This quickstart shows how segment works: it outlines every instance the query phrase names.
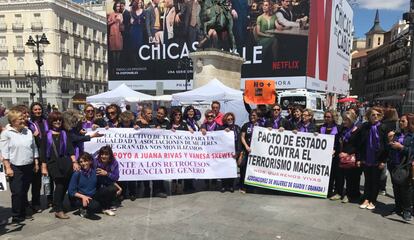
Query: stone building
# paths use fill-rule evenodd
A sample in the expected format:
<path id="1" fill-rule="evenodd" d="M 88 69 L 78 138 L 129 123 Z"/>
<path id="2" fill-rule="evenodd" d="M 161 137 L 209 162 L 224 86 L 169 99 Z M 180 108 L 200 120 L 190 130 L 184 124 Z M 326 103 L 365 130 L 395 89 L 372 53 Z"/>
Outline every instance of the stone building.
<path id="1" fill-rule="evenodd" d="M 97 14 L 76 3 L 69 0 L 0 0 L 0 102 L 8 107 L 17 103 L 27 104 L 31 103 L 30 92 L 35 93 L 34 100 L 38 100 L 36 50 L 25 45 L 30 36 L 45 34 L 51 44 L 40 47 L 40 56 L 44 63 L 41 69 L 43 96 L 44 102 L 56 105 L 62 110 L 73 106 L 73 95 L 81 96 L 90 95 L 102 92 L 107 89 L 107 50 L 106 21 L 105 17 Z"/>

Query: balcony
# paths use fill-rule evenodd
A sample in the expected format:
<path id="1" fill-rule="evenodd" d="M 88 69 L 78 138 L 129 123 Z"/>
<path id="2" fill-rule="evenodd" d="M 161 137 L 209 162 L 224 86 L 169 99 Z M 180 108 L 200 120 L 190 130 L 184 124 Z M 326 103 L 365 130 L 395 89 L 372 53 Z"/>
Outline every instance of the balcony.
<path id="1" fill-rule="evenodd" d="M 92 81 L 93 80 L 92 75 L 85 75 L 85 80 L 88 81 Z"/>
<path id="2" fill-rule="evenodd" d="M 16 53 L 23 53 L 25 52 L 25 48 L 24 45 L 16 45 L 18 46 L 13 46 L 13 52 Z"/>
<path id="3" fill-rule="evenodd" d="M 88 40 L 91 40 L 91 35 L 89 34 L 84 34 L 84 38 Z"/>
<path id="4" fill-rule="evenodd" d="M 73 73 L 71 72 L 65 71 L 61 71 L 61 74 L 63 78 L 73 78 Z"/>
<path id="5" fill-rule="evenodd" d="M 8 70 L 0 70 L 0 77 L 8 77 L 10 75 L 10 71 Z"/>
<path id="6" fill-rule="evenodd" d="M 74 54 L 75 58 L 82 58 L 82 53 L 80 52 L 75 52 Z"/>
<path id="7" fill-rule="evenodd" d="M 14 70 L 14 76 L 23 77 L 27 76 L 26 75 L 26 71 L 24 70 Z"/>
<path id="8" fill-rule="evenodd" d="M 62 47 L 61 48 L 60 52 L 63 54 L 68 55 L 70 55 L 70 50 L 66 48 Z"/>
<path id="9" fill-rule="evenodd" d="M 40 22 L 32 22 L 31 25 L 31 29 L 34 31 L 43 30 L 43 23 L 39 21 Z"/>
<path id="10" fill-rule="evenodd" d="M 8 53 L 8 46 L 4 45 L 1 45 L 0 48 L 0 53 Z"/>
<path id="11" fill-rule="evenodd" d="M 68 27 L 63 25 L 60 25 L 59 29 L 61 32 L 68 33 L 69 31 Z"/>
<path id="12" fill-rule="evenodd" d="M 79 37 L 80 39 L 81 35 L 80 31 L 74 31 L 73 34 L 75 37 Z"/>
<path id="13" fill-rule="evenodd" d="M 83 57 L 87 60 L 91 60 L 91 54 L 87 54 Z"/>
<path id="14" fill-rule="evenodd" d="M 4 22 L 0 22 L 0 31 L 6 31 L 7 29 L 7 24 Z"/>
<path id="15" fill-rule="evenodd" d="M 75 75 L 75 79 L 78 80 L 82 80 L 82 74 L 80 73 L 76 73 Z M 77 89 L 78 89 L 78 88 L 77 87 Z"/>
<path id="16" fill-rule="evenodd" d="M 12 29 L 15 30 L 23 30 L 24 28 L 24 24 L 22 23 L 17 22 L 12 24 Z"/>

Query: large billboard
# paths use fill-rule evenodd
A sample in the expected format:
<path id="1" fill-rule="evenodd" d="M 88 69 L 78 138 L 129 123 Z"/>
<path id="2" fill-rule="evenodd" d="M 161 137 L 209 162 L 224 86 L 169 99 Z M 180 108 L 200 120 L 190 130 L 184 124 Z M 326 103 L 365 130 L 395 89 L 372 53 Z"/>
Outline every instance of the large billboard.
<path id="1" fill-rule="evenodd" d="M 253 79 L 274 80 L 278 89 L 305 88 L 327 91 L 327 79 L 319 76 L 319 70 L 308 79 L 309 51 L 314 58 L 311 62 L 316 70 L 321 59 L 320 52 L 316 54 L 317 45 L 323 43 L 327 54 L 330 39 L 329 31 L 321 31 L 331 26 L 330 18 L 332 5 L 332 0 L 323 0 L 319 1 L 299 0 L 294 1 L 286 0 L 260 1 L 238 0 L 132 0 L 127 2 L 108 0 L 107 5 L 108 36 L 109 88 L 113 88 L 123 82 L 137 90 L 155 90 L 158 83 L 162 83 L 165 90 L 184 90 L 186 79 L 191 79 L 193 74 L 191 66 L 187 60 L 190 53 L 199 49 L 216 48 L 237 53 L 245 59 L 242 69 L 241 88 L 244 88 L 244 81 Z M 311 33 L 315 37 L 313 42 L 308 41 Z M 320 41 L 321 33 L 325 38 Z"/>

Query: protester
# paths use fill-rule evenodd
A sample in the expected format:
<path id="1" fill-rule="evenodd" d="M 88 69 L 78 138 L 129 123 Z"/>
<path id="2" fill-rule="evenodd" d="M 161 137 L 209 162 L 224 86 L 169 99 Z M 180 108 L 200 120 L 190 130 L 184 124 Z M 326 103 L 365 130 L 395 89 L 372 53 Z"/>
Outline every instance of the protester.
<path id="1" fill-rule="evenodd" d="M 298 129 L 300 124 L 301 124 L 302 118 L 302 108 L 299 106 L 297 105 L 293 107 L 291 111 L 292 111 L 292 115 L 290 119 L 290 124 L 291 122 L 292 129 Z"/>
<path id="2" fill-rule="evenodd" d="M 281 116 L 281 107 L 280 105 L 276 103 L 277 104 L 273 104 L 271 109 L 273 110 L 272 118 L 267 120 L 265 124 L 265 127 L 275 129 L 287 130 L 291 130 L 291 126 L 288 120 Z"/>
<path id="3" fill-rule="evenodd" d="M 46 139 L 46 134 L 49 129 L 48 123 L 44 116 L 42 104 L 35 102 L 30 105 L 30 120 L 28 124 L 29 129 L 31 130 L 33 135 L 35 139 L 36 145 L 38 149 L 40 158 L 45 155 L 40 152 L 44 150 Z M 31 206 L 33 211 L 37 213 L 41 212 L 40 192 L 41 190 L 42 180 L 41 182 L 42 176 L 41 171 L 37 171 L 33 176 L 32 185 L 31 189 L 32 199 Z M 48 205 L 52 206 L 52 194 L 47 196 Z M 38 163 L 38 169 L 40 169 L 40 165 L 45 159 L 41 159 Z M 51 187 L 51 192 L 53 192 L 53 187 Z"/>
<path id="4" fill-rule="evenodd" d="M 223 117 L 223 124 L 222 128 L 226 131 L 232 131 L 234 134 L 235 153 L 234 156 L 235 159 L 238 159 L 239 156 L 241 151 L 240 138 L 241 128 L 236 124 L 235 123 L 236 119 L 234 113 L 230 112 L 227 112 Z M 227 179 L 222 179 L 222 188 L 219 190 L 223 193 L 226 191 L 234 192 L 234 180 L 236 179 L 230 178 L 225 178 Z"/>
<path id="5" fill-rule="evenodd" d="M 97 110 L 91 104 L 87 104 L 85 107 L 84 112 L 84 118 L 82 122 L 82 129 L 93 129 L 99 127 L 105 127 L 106 125 L 105 121 L 101 118 L 97 118 L 96 116 Z"/>
<path id="6" fill-rule="evenodd" d="M 240 137 L 242 145 L 242 152 L 239 157 L 237 162 L 239 167 L 240 167 L 240 192 L 244 194 L 247 190 L 247 186 L 245 186 L 244 181 L 247 165 L 247 160 L 248 156 L 251 151 L 250 146 L 253 130 L 255 126 L 259 126 L 259 123 L 257 122 L 258 118 L 257 110 L 252 110 L 249 117 L 249 122 L 245 123 L 242 127 L 241 129 L 241 133 Z"/>
<path id="7" fill-rule="evenodd" d="M 6 176 L 9 177 L 12 203 L 12 222 L 17 223 L 25 220 L 26 216 L 27 195 L 33 176 L 33 172 L 37 173 L 39 170 L 38 160 L 39 156 L 38 149 L 31 131 L 26 128 L 25 119 L 23 113 L 16 110 L 11 110 L 7 115 L 9 123 L 4 131 L 2 131 L 0 138 L 1 153 L 5 170 Z"/>
<path id="8" fill-rule="evenodd" d="M 119 121 L 119 117 L 121 113 L 121 110 L 119 106 L 115 104 L 112 104 L 106 107 L 106 116 L 108 119 L 106 126 L 107 127 L 111 128 L 116 127 L 114 128 L 119 127 L 120 122 Z"/>
<path id="9" fill-rule="evenodd" d="M 360 195 L 360 181 L 361 173 L 360 162 L 357 158 L 358 143 L 358 128 L 356 124 L 358 119 L 355 113 L 351 111 L 347 111 L 342 115 L 343 125 L 342 129 L 340 131 L 339 136 L 339 170 L 340 174 L 342 173 L 346 181 L 346 191 L 343 191 L 343 181 L 341 186 L 339 181 L 335 186 L 338 193 L 342 193 L 342 203 L 355 202 L 359 201 Z M 352 162 L 351 166 L 347 165 L 341 164 L 341 159 L 345 160 L 349 158 Z"/>
<path id="10" fill-rule="evenodd" d="M 42 162 L 42 174 L 46 176 L 50 175 L 55 184 L 55 187 L 53 197 L 53 206 L 55 213 L 55 217 L 61 219 L 69 219 L 69 216 L 64 213 L 63 204 L 64 197 L 66 193 L 71 176 L 73 171 L 79 171 L 80 167 L 75 157 L 75 153 L 69 137 L 67 133 L 63 128 L 63 118 L 61 112 L 51 112 L 48 117 L 48 122 L 50 129 L 47 133 L 44 162 Z"/>
<path id="11" fill-rule="evenodd" d="M 184 121 L 186 122 L 191 132 L 192 131 L 199 131 L 200 128 L 197 122 L 201 118 L 201 114 L 199 110 L 196 109 L 192 106 L 187 106 L 184 111 L 183 116 Z"/>
<path id="12" fill-rule="evenodd" d="M 98 190 L 105 198 L 100 201 L 101 208 L 103 213 L 110 216 L 114 216 L 115 214 L 116 208 L 111 206 L 116 199 L 116 197 L 121 195 L 123 190 L 117 183 L 119 179 L 119 165 L 117 161 L 114 156 L 113 152 L 110 146 L 104 146 L 99 149 L 97 157 L 94 161 L 94 167 L 96 170 L 98 186 Z"/>
<path id="13" fill-rule="evenodd" d="M 220 102 L 216 101 L 213 101 L 211 105 L 211 109 L 215 116 L 214 121 L 219 125 L 223 125 L 223 118 L 224 114 L 220 112 L 220 108 L 221 108 Z"/>
<path id="14" fill-rule="evenodd" d="M 359 147 L 360 147 L 359 151 L 360 159 L 362 163 L 365 177 L 364 192 L 364 198 L 363 202 L 360 206 L 361 209 L 367 209 L 371 210 L 375 209 L 379 188 L 381 172 L 385 165 L 386 157 L 386 152 L 384 146 L 387 136 L 385 126 L 380 123 L 384 113 L 380 107 L 372 107 L 367 112 L 366 116 L 369 121 L 365 123 L 361 126 L 360 136 L 358 138 L 360 142 Z"/>
<path id="15" fill-rule="evenodd" d="M 403 115 L 399 121 L 399 130 L 395 132 L 391 131 L 388 135 L 389 159 L 388 164 L 388 168 L 391 173 L 401 165 L 405 165 L 404 168 L 411 174 L 405 181 L 401 182 L 396 181 L 391 174 L 395 203 L 395 207 L 394 211 L 398 214 L 402 214 L 403 219 L 406 221 L 412 221 L 412 182 L 412 174 L 413 168 L 411 159 L 414 148 L 414 115 Z"/>
<path id="16" fill-rule="evenodd" d="M 298 124 L 297 125 L 297 130 L 300 132 L 308 132 L 313 133 L 317 131 L 316 126 L 313 121 L 314 113 L 311 109 L 304 109 L 302 112 L 301 117 L 302 115 L 302 121 Z"/>

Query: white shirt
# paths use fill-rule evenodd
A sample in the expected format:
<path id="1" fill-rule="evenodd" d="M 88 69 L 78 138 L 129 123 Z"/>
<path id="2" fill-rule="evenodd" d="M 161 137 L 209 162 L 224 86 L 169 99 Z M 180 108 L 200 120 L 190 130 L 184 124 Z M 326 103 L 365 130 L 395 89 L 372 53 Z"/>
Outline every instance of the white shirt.
<path id="1" fill-rule="evenodd" d="M 282 13 L 281 12 L 277 12 L 276 15 L 277 20 L 279 24 L 283 25 L 285 27 L 300 27 L 300 23 L 293 21 L 289 20 L 291 19 L 286 19 Z M 288 12 L 286 10 L 282 8 L 280 11 Z M 292 13 L 289 9 L 289 14 L 292 15 Z"/>
<path id="2" fill-rule="evenodd" d="M 8 124 L 5 130 L 1 133 L 0 140 L 0 146 L 2 157 L 10 161 L 10 163 L 16 166 L 21 166 L 31 164 L 33 163 L 34 159 L 39 157 L 38 150 L 33 136 L 31 131 L 27 128 L 22 129 L 20 133 L 17 131 Z"/>

